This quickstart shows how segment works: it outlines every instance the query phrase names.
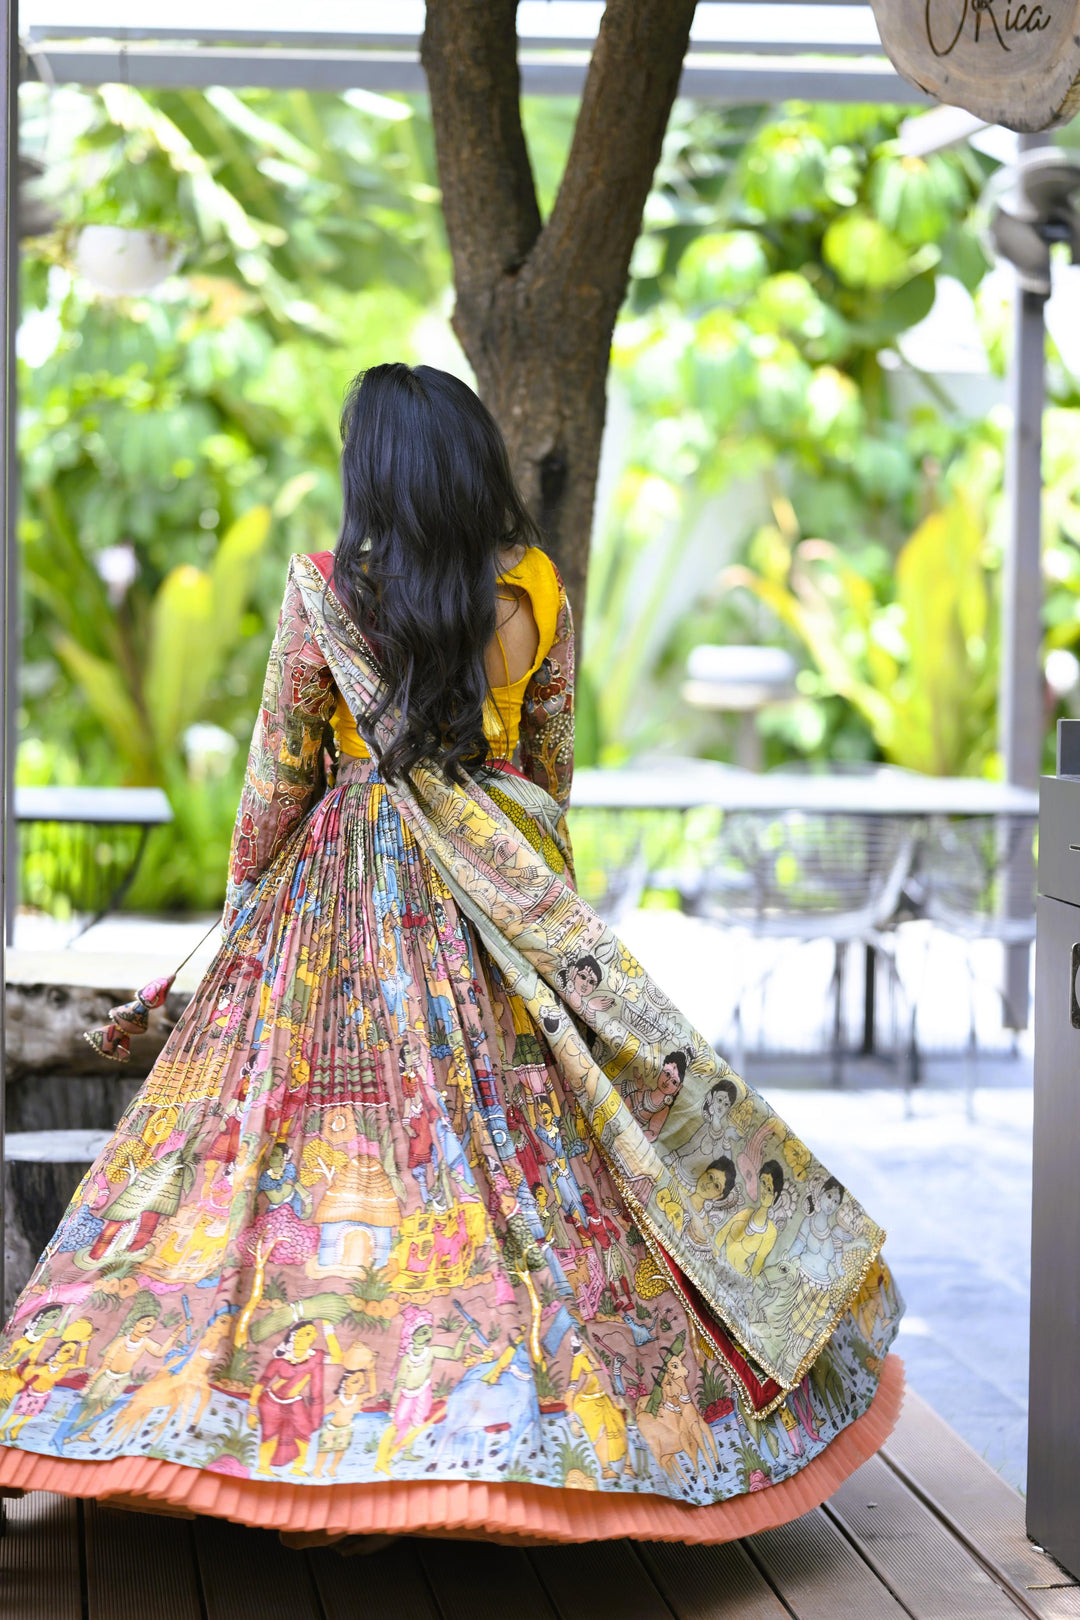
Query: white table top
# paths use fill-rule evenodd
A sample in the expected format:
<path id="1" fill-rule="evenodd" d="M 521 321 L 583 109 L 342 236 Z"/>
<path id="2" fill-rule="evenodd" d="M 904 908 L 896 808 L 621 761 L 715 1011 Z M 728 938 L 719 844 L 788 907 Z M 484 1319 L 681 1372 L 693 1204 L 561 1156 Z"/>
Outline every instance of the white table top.
<path id="1" fill-rule="evenodd" d="M 649 765 L 612 769 L 580 769 L 574 774 L 571 808 L 680 809 L 709 806 L 729 811 L 778 812 L 793 810 L 810 813 L 891 815 L 904 817 L 1038 815 L 1038 792 L 978 778 L 938 778 L 887 766 L 867 774 L 772 772 L 756 773 L 707 761 L 659 758 Z"/>
<path id="2" fill-rule="evenodd" d="M 16 821 L 73 822 L 126 825 L 160 825 L 172 821 L 173 814 L 165 793 L 158 787 L 95 787 L 91 786 L 23 785 L 14 789 Z"/>

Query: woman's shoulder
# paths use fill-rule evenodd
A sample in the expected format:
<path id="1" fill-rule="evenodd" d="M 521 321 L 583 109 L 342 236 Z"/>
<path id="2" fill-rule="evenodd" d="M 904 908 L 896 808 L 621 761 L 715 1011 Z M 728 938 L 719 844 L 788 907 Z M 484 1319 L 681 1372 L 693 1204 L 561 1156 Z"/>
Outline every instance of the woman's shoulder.
<path id="1" fill-rule="evenodd" d="M 520 545 L 500 553 L 500 559 L 503 563 L 499 576 L 537 569 L 554 571 L 554 564 L 540 545 Z"/>
<path id="2" fill-rule="evenodd" d="M 501 568 L 499 579 L 521 586 L 532 595 L 534 589 L 561 589 L 561 578 L 554 563 L 547 553 L 539 546 L 529 546 L 522 549 L 516 562 L 512 566 Z"/>

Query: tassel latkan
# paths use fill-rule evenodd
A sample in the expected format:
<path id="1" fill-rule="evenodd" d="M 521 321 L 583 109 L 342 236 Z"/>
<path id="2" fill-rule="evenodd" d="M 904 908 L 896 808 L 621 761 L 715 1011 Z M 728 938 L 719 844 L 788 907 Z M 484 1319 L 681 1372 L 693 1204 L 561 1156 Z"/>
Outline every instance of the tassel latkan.
<path id="1" fill-rule="evenodd" d="M 84 1032 L 84 1037 L 100 1056 L 118 1063 L 130 1061 L 131 1037 L 147 1032 L 150 1011 L 163 1005 L 175 979 L 174 974 L 154 979 L 137 992 L 134 999 L 110 1010 L 108 1023 Z"/>

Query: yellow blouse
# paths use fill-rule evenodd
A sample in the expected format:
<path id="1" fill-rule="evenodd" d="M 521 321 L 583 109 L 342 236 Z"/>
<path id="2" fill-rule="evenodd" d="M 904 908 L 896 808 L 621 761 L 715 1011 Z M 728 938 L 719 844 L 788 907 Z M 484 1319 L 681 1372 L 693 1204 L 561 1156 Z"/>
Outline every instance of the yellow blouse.
<path id="1" fill-rule="evenodd" d="M 499 582 L 519 587 L 528 595 L 538 630 L 537 650 L 531 667 L 515 682 L 491 687 L 483 712 L 483 728 L 493 758 L 511 761 L 518 746 L 522 704 L 526 688 L 555 643 L 560 591 L 553 563 L 539 547 L 529 547 L 517 565 L 499 576 Z M 339 694 L 331 722 L 341 755 L 367 759 L 371 754 L 359 734 L 343 697 Z"/>

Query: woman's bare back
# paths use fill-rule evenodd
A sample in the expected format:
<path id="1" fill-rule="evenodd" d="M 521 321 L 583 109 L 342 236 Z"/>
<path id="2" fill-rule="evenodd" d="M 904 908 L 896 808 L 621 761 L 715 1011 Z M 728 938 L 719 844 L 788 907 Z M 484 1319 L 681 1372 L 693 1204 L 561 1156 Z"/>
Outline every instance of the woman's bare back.
<path id="1" fill-rule="evenodd" d="M 512 685 L 530 670 L 535 660 L 539 643 L 539 632 L 527 591 L 500 578 L 496 586 L 497 634 L 485 652 L 485 668 L 491 687 Z M 500 567 L 506 571 L 515 566 L 524 554 L 524 548 L 517 548 L 516 552 L 500 554 Z"/>

